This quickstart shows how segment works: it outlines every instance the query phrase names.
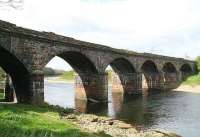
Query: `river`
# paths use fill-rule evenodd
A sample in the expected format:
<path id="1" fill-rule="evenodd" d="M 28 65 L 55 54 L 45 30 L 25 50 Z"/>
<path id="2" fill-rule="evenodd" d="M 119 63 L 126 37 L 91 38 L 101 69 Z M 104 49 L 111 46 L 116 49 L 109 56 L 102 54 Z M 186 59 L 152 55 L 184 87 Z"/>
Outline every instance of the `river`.
<path id="1" fill-rule="evenodd" d="M 173 131 L 185 137 L 200 137 L 200 94 L 191 93 L 187 92 L 162 92 L 147 96 L 139 97 L 133 97 L 125 98 L 120 94 L 113 94 L 109 89 L 109 103 L 104 105 L 96 104 L 86 104 L 85 102 L 75 101 L 74 96 L 75 96 L 73 84 L 59 83 L 50 83 L 45 80 L 45 101 L 53 105 L 58 105 L 64 107 L 74 108 L 86 113 L 92 113 L 94 114 L 108 116 L 125 121 L 129 123 L 134 124 L 141 127 L 145 129 L 152 129 L 159 128 L 168 130 Z"/>

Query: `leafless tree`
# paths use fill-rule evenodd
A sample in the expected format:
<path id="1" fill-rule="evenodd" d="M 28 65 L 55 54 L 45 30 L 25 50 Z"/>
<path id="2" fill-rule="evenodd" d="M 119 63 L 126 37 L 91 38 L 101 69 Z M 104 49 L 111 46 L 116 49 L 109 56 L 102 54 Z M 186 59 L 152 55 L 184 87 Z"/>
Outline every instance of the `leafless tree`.
<path id="1" fill-rule="evenodd" d="M 25 0 L 0 0 L 0 8 L 3 7 L 10 7 L 15 9 L 19 9 L 22 8 L 24 1 Z"/>

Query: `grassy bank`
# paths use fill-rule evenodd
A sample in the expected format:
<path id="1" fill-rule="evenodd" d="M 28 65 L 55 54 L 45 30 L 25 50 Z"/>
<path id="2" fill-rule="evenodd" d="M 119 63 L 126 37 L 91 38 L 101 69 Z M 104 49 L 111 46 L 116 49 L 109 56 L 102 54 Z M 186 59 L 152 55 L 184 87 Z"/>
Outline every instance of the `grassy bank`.
<path id="1" fill-rule="evenodd" d="M 74 80 L 75 74 L 75 72 L 73 71 L 66 71 L 59 77 L 63 80 L 67 80 L 70 81 Z"/>
<path id="2" fill-rule="evenodd" d="M 189 77 L 181 84 L 187 85 L 196 86 L 196 85 L 200 85 L 200 73 L 197 74 Z"/>
<path id="3" fill-rule="evenodd" d="M 181 83 L 184 85 L 193 86 L 199 86 L 200 84 L 200 56 L 199 56 L 194 60 L 196 61 L 197 69 L 198 73 L 194 75 L 190 76 L 185 80 Z"/>
<path id="4" fill-rule="evenodd" d="M 51 107 L 46 106 L 40 107 L 28 105 L 14 104 L 0 104 L 0 136 L 3 137 L 106 137 L 106 135 L 102 133 L 97 134 L 89 133 L 82 131 L 76 126 L 70 122 L 66 120 L 61 120 L 59 116 L 59 110 Z"/>

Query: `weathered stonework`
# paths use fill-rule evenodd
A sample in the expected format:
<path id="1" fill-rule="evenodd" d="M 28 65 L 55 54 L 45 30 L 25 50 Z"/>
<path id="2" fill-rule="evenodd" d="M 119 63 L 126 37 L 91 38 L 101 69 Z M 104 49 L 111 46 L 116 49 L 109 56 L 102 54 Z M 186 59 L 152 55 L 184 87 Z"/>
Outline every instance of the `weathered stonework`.
<path id="1" fill-rule="evenodd" d="M 68 62 L 78 74 L 90 75 L 90 74 L 99 76 L 96 80 L 96 92 L 90 90 L 86 91 L 87 97 L 99 100 L 107 100 L 107 79 L 102 77 L 108 65 L 112 66 L 116 73 L 122 76 L 121 81 L 127 73 L 145 74 L 148 78 L 150 74 L 141 69 L 145 67 L 147 71 L 152 69 L 152 73 L 160 74 L 164 73 L 163 68 L 165 64 L 172 63 L 176 71 L 174 71 L 179 79 L 184 75 L 194 73 L 196 70 L 196 66 L 195 62 L 179 58 L 170 57 L 145 53 L 138 53 L 131 51 L 119 49 L 116 49 L 102 45 L 82 41 L 48 32 L 41 32 L 23 28 L 17 26 L 8 22 L 0 21 L 0 65 L 12 78 L 16 93 L 17 98 L 19 102 L 22 102 L 36 104 L 41 104 L 44 100 L 44 96 L 43 69 L 45 66 L 53 57 L 58 56 L 62 58 Z M 145 62 L 151 62 L 155 65 L 156 71 L 154 72 L 151 66 L 153 66 Z M 142 81 L 140 85 L 136 88 L 142 87 Z M 129 79 L 129 83 L 134 82 Z M 150 82 L 155 81 L 153 78 Z M 87 90 L 88 86 L 84 85 Z M 153 86 L 157 87 L 159 86 L 155 85 Z M 146 63 L 146 66 L 143 65 Z"/>

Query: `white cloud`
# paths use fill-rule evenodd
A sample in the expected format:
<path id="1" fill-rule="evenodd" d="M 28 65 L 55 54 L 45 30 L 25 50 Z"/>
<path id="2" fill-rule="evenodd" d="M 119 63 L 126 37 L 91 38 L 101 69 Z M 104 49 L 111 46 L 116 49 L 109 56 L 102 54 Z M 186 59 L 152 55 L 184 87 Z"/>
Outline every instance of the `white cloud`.
<path id="1" fill-rule="evenodd" d="M 95 2 L 90 0 L 24 0 L 24 7 L 20 10 L 15 10 L 10 8 L 5 10 L 0 10 L 0 19 L 16 23 L 17 25 L 43 31 L 51 31 L 71 37 L 87 41 L 103 44 L 117 48 L 124 48 L 141 52 L 150 52 L 172 56 L 183 57 L 187 54 L 193 58 L 200 54 L 200 24 L 200 8 L 199 10 L 200 2 L 197 0 L 168 0 L 164 1 L 158 0 L 108 0 L 101 1 L 99 0 Z"/>

